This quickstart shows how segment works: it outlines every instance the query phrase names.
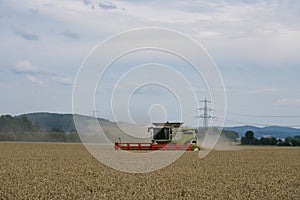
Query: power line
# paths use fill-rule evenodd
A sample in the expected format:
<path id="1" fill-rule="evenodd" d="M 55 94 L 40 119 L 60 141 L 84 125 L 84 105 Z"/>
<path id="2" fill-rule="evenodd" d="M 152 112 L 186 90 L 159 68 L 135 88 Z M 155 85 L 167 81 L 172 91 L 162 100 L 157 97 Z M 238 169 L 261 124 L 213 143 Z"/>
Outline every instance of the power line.
<path id="1" fill-rule="evenodd" d="M 300 127 L 300 124 L 289 124 L 281 125 L 275 124 L 271 124 L 255 123 L 251 123 L 242 121 L 236 120 L 225 119 L 224 121 L 226 124 L 226 122 L 239 124 L 243 125 L 256 126 L 264 126 L 262 127 L 271 126 L 279 126 L 294 127 Z M 217 121 L 221 121 L 220 119 L 216 119 Z"/>
<path id="2" fill-rule="evenodd" d="M 300 118 L 300 115 L 256 115 L 244 114 L 231 112 L 227 112 L 227 114 L 238 115 L 238 116 L 251 117 L 255 117 L 268 118 L 266 117 L 271 118 Z"/>
<path id="3" fill-rule="evenodd" d="M 233 120 L 225 119 L 225 124 L 227 122 L 231 123 L 235 123 L 245 125 L 260 126 L 271 126 L 273 125 L 258 123 L 252 123 L 240 121 L 239 120 L 237 121 L 238 120 Z"/>

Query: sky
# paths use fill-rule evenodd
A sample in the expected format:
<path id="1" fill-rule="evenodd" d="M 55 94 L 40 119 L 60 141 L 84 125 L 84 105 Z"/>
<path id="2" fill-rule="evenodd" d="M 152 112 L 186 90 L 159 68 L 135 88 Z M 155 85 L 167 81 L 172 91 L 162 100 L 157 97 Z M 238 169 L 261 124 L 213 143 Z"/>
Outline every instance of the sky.
<path id="1" fill-rule="evenodd" d="M 72 113 L 72 94 L 77 72 L 84 60 L 95 46 L 113 35 L 129 30 L 144 27 L 158 27 L 170 29 L 180 32 L 192 38 L 203 46 L 218 68 L 224 83 L 226 94 L 226 126 L 250 124 L 259 126 L 274 125 L 282 125 L 300 127 L 300 75 L 300 1 L 249 1 L 245 0 L 211 1 L 137 1 L 65 0 L 0 0 L 0 61 L 0 87 L 1 93 L 0 114 L 18 115 L 23 113 L 42 112 Z M 155 85 L 151 87 L 141 87 L 137 93 L 145 96 L 135 95 L 130 105 L 132 112 L 132 118 L 138 120 L 146 114 L 156 116 L 158 120 L 180 120 L 175 111 L 178 107 L 178 103 L 171 93 Z M 121 60 L 114 65 L 125 66 L 134 66 L 152 61 L 155 57 L 157 62 L 174 66 L 191 81 L 199 99 L 209 98 L 202 80 L 198 80 L 184 63 L 176 58 L 156 52 L 147 52 L 140 57 L 138 53 Z M 98 111 L 98 116 L 113 120 L 109 110 L 109 103 L 101 101 L 109 96 L 111 91 L 97 89 L 95 108 L 91 107 L 85 114 L 90 115 L 93 109 Z M 122 74 L 117 66 L 105 80 L 105 84 L 111 85 L 122 78 Z M 136 85 L 137 74 L 123 84 Z M 192 120 L 198 113 L 197 109 L 190 107 Z M 160 98 L 161 102 L 149 101 L 152 95 Z M 160 118 L 162 112 L 167 114 Z"/>

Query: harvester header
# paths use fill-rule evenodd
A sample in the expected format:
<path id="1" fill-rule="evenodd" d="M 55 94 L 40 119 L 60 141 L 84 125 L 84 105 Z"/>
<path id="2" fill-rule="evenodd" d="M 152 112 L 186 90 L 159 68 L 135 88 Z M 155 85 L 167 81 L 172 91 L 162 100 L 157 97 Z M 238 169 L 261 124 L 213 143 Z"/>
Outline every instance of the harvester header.
<path id="1" fill-rule="evenodd" d="M 123 143 L 119 142 L 115 142 L 115 149 L 124 150 L 160 150 L 158 149 L 165 150 L 185 150 L 189 151 L 192 150 L 192 145 L 191 143 L 179 144 L 172 142 L 172 140 L 175 135 L 175 129 L 177 129 L 184 123 L 180 122 L 170 122 L 166 121 L 168 122 L 153 122 L 153 127 L 149 127 L 148 129 L 149 135 L 150 133 L 151 142 L 147 143 L 143 142 L 129 142 Z"/>

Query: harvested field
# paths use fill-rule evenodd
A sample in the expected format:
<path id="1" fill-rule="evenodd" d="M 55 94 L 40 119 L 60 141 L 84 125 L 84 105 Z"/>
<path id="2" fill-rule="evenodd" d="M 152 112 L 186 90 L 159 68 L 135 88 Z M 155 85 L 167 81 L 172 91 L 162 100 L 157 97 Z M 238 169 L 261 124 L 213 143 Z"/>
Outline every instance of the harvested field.
<path id="1" fill-rule="evenodd" d="M 131 174 L 114 170 L 100 163 L 89 154 L 81 144 L 23 143 L 0 143 L 0 199 L 300 199 L 300 148 L 294 147 L 245 147 L 237 151 L 213 151 L 206 157 L 202 159 L 198 158 L 197 152 L 187 152 L 178 160 L 171 165 L 158 171 L 142 174 Z"/>

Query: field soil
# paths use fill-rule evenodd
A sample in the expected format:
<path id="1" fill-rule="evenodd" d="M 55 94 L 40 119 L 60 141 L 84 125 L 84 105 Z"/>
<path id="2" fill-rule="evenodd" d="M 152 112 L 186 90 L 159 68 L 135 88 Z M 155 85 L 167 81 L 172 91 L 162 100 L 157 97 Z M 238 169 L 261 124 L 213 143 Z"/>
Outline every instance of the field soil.
<path id="1" fill-rule="evenodd" d="M 79 144 L 37 143 L 8 143 L 2 142 L 0 146 L 0 199 L 275 199 L 300 199 L 300 148 L 296 147 L 242 147 L 237 150 L 215 150 L 203 159 L 199 159 L 198 152 L 186 152 L 182 157 L 172 164 L 160 170 L 147 173 L 136 174 L 120 172 L 104 165 L 99 162 L 89 154 L 83 145 Z"/>

